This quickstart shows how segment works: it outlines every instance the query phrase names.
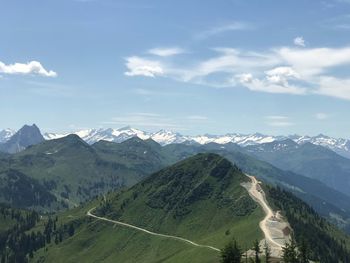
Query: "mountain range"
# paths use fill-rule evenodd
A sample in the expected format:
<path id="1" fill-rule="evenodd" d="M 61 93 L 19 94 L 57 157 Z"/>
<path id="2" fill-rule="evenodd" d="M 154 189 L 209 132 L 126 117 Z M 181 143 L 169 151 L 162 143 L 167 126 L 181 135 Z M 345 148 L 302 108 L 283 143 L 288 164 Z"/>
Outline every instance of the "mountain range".
<path id="1" fill-rule="evenodd" d="M 300 145 L 304 144 L 308 142 L 317 145 L 325 147 L 347 158 L 350 158 L 350 139 L 334 138 L 322 134 L 315 136 L 302 136 L 298 135 L 280 136 L 264 135 L 259 133 L 249 134 L 230 133 L 225 135 L 207 135 L 189 136 L 170 131 L 162 130 L 152 133 L 129 127 L 123 127 L 125 128 L 115 129 L 110 128 L 106 129 L 87 129 L 76 131 L 69 133 L 44 133 L 43 136 L 46 140 L 56 139 L 64 137 L 70 134 L 76 134 L 85 141 L 90 144 L 103 140 L 113 142 L 121 142 L 136 136 L 142 139 L 148 139 L 150 138 L 162 145 L 177 143 L 198 144 L 207 144 L 212 142 L 220 144 L 234 143 L 244 147 L 251 145 L 255 145 L 277 141 L 282 141 L 288 139 L 290 139 Z M 16 132 L 10 129 L 0 131 L 0 144 L 9 140 Z"/>
<path id="2" fill-rule="evenodd" d="M 211 152 L 223 156 L 233 163 L 238 165 L 244 172 L 254 175 L 270 184 L 279 186 L 289 190 L 310 204 L 322 215 L 346 229 L 350 226 L 350 197 L 323 183 L 316 179 L 308 178 L 297 173 L 284 171 L 268 163 L 234 143 L 228 143 L 224 145 L 215 143 L 202 144 L 169 144 L 162 146 L 151 139 L 143 140 L 137 137 L 132 137 L 120 143 L 100 141 L 90 145 L 76 135 L 72 134 L 62 138 L 47 140 L 27 148 L 19 153 L 0 156 L 0 201 L 8 203 L 17 207 L 34 207 L 52 211 L 65 207 L 73 207 L 94 197 L 109 191 L 132 186 L 150 174 L 179 161 L 199 153 Z M 42 202 L 42 198 L 27 198 L 32 195 L 37 196 L 51 196 L 47 203 Z M 19 201 L 24 199 L 28 200 L 24 204 Z M 12 189 L 23 189 L 17 192 Z M 31 188 L 32 192 L 24 190 Z"/>
<path id="3" fill-rule="evenodd" d="M 241 238 L 245 246 L 260 236 L 248 236 L 249 229 L 258 234 L 259 232 L 256 228 L 262 215 L 253 204 L 240 184 L 248 181 L 244 174 L 253 175 L 267 185 L 264 189 L 275 207 L 284 212 L 297 234 L 308 232 L 309 244 L 330 239 L 337 230 L 322 219 L 325 218 L 347 232 L 350 232 L 350 196 L 347 188 L 349 174 L 350 161 L 327 148 L 307 142 L 299 143 L 291 139 L 278 138 L 278 140 L 245 145 L 232 142 L 223 143 L 223 141 L 202 143 L 187 140 L 181 143 L 163 143 L 162 145 L 144 132 L 129 127 L 114 132 L 119 141 L 115 142 L 110 138 L 108 140 L 101 139 L 94 143 L 92 139 L 102 132 L 71 134 L 46 141 L 36 125 L 26 125 L 0 146 L 11 150 L 0 154 L 0 201 L 15 208 L 34 209 L 39 212 L 55 212 L 77 207 L 76 209 L 63 212 L 61 219 L 80 231 L 82 236 L 62 242 L 58 247 L 49 246 L 53 253 L 39 252 L 40 258 L 57 258 L 55 250 L 68 252 L 62 258 L 65 261 L 71 253 L 70 248 L 82 251 L 80 243 L 88 244 L 92 235 L 99 239 L 97 246 L 89 245 L 93 254 L 83 253 L 76 256 L 100 259 L 101 253 L 111 253 L 111 257 L 117 257 L 124 262 L 133 250 L 148 251 L 143 244 L 150 244 L 166 252 L 163 254 L 171 261 L 196 258 L 204 263 L 207 258 L 212 261 L 216 255 L 202 254 L 196 250 L 187 250 L 186 246 L 176 246 L 167 245 L 163 247 L 162 241 L 142 237 L 142 235 L 133 235 L 132 240 L 120 244 L 121 241 L 131 234 L 129 231 L 114 236 L 119 243 L 113 243 L 109 236 L 110 228 L 102 225 L 97 230 L 86 217 L 87 210 L 97 206 L 96 213 L 114 220 L 120 220 L 150 229 L 157 232 L 186 236 L 189 234 L 201 243 L 211 244 L 211 239 L 222 246 L 232 234 Z M 140 252 L 140 263 L 144 258 L 149 258 L 149 262 L 164 260 L 156 253 Z M 153 138 L 168 138 L 175 134 L 163 131 Z M 69 226 L 64 226 L 62 236 L 74 236 Z M 227 224 L 234 220 L 244 234 Z M 106 239 L 116 245 L 111 247 L 108 245 L 101 247 L 102 241 Z M 61 242 L 58 232 L 55 233 L 55 245 Z M 113 253 L 115 246 L 127 254 Z M 329 242 L 316 249 L 330 249 Z M 300 198 L 313 208 L 311 208 L 295 197 Z M 327 228 L 325 233 L 322 229 L 326 224 Z M 87 135 L 91 134 L 89 144 Z M 332 244 L 340 249 L 339 244 Z M 169 246 L 175 250 L 167 250 Z M 105 135 L 111 134 L 111 129 Z M 253 225 L 244 225 L 249 222 Z M 132 250 L 123 250 L 124 247 Z"/>

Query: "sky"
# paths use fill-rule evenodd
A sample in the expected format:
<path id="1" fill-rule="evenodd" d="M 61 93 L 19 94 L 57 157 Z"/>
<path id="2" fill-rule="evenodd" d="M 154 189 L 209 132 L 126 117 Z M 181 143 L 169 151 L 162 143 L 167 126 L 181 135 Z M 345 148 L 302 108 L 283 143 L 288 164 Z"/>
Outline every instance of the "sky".
<path id="1" fill-rule="evenodd" d="M 216 0 L 147 0 L 0 0 L 0 128 L 18 129 L 25 123 L 35 123 L 45 132 L 63 132 L 89 128 L 118 128 L 128 125 L 148 131 L 164 129 L 191 135 L 199 134 L 252 133 L 257 132 L 276 135 L 300 134 L 316 135 L 321 133 L 337 137 L 350 138 L 350 0 L 307 1 L 303 0 Z"/>

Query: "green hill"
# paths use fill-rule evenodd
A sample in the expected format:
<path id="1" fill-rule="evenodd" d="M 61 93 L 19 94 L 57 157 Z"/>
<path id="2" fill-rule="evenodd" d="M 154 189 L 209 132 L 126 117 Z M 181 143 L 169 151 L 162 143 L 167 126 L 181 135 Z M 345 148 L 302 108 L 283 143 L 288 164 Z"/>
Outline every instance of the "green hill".
<path id="1" fill-rule="evenodd" d="M 121 143 L 116 143 L 104 141 L 100 141 L 92 145 L 101 158 L 107 161 L 119 163 L 126 166 L 129 169 L 137 170 L 138 173 L 144 175 L 148 175 L 170 164 L 171 160 L 160 145 L 151 139 L 147 140 L 142 140 L 137 137 L 134 137 Z M 177 161 L 178 159 L 174 160 Z"/>
<path id="2" fill-rule="evenodd" d="M 205 248 L 199 248 L 183 242 L 153 235 L 86 216 L 86 212 L 92 209 L 94 214 L 108 219 L 120 221 L 158 233 L 183 237 L 200 244 L 221 248 L 234 237 L 240 244 L 243 249 L 251 247 L 253 240 L 263 238 L 258 225 L 264 214 L 240 184 L 248 180 L 241 170 L 219 155 L 213 154 L 199 154 L 153 174 L 127 190 L 113 193 L 104 198 L 97 199 L 79 208 L 67 211 L 59 215 L 57 223 L 59 229 L 51 235 L 57 237 L 57 233 L 74 226 L 73 235 L 64 234 L 63 242 L 52 242 L 35 253 L 31 262 L 158 262 L 219 262 L 219 255 L 217 251 Z M 285 215 L 292 227 L 298 243 L 306 242 L 311 260 L 323 262 L 348 262 L 349 258 L 350 239 L 320 216 L 308 205 L 290 193 L 264 184 L 264 189 L 270 204 Z"/>
<path id="3" fill-rule="evenodd" d="M 234 237 L 239 238 L 243 246 L 250 247 L 254 240 L 263 238 L 259 226 L 259 222 L 264 216 L 262 211 L 250 197 L 245 189 L 239 184 L 249 180 L 240 170 L 225 159 L 215 154 L 199 154 L 160 171 L 154 174 L 127 190 L 109 195 L 105 201 L 101 201 L 94 213 L 110 219 L 118 220 L 159 233 L 178 236 L 189 239 L 200 244 L 214 246 L 220 248 Z M 220 254 L 216 251 L 205 248 L 200 248 L 178 241 L 160 237 L 156 237 L 134 230 L 86 217 L 82 208 L 69 214 L 70 219 L 76 223 L 75 235 L 56 245 L 49 245 L 48 250 L 42 249 L 36 253 L 32 262 L 144 262 L 217 262 Z M 86 205 L 85 211 L 93 205 Z M 67 218 L 68 210 L 63 217 Z"/>
<path id="4" fill-rule="evenodd" d="M 31 146 L 19 153 L 0 160 L 0 174 L 9 170 L 14 171 L 18 174 L 22 174 L 38 183 L 53 194 L 56 198 L 71 207 L 89 199 L 97 195 L 126 186 L 132 185 L 139 181 L 141 177 L 145 175 L 148 171 L 143 171 L 142 167 L 133 166 L 131 162 L 127 165 L 128 161 L 115 158 L 111 160 L 107 158 L 103 158 L 106 154 L 101 157 L 95 149 L 75 135 L 70 135 L 63 138 L 44 142 L 35 146 Z M 14 205 L 18 203 L 9 202 Z"/>
<path id="5" fill-rule="evenodd" d="M 163 151 L 169 155 L 181 159 L 185 158 L 199 152 L 210 152 L 218 154 L 224 157 L 242 169 L 246 173 L 254 175 L 265 182 L 271 185 L 278 186 L 291 192 L 313 207 L 318 213 L 345 230 L 350 233 L 350 198 L 346 195 L 331 188 L 319 181 L 293 172 L 282 170 L 272 165 L 253 156 L 243 148 L 231 143 L 224 145 L 213 143 L 202 146 L 178 144 L 167 145 L 163 147 Z"/>

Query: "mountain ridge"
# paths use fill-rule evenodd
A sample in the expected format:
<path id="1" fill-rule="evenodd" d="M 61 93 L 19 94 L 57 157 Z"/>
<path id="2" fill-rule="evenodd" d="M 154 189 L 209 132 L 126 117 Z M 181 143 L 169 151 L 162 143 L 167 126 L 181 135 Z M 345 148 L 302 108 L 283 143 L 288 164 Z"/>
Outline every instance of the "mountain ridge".
<path id="1" fill-rule="evenodd" d="M 206 144 L 213 142 L 220 144 L 235 143 L 243 147 L 253 145 L 261 144 L 276 141 L 280 141 L 290 139 L 301 145 L 308 142 L 328 148 L 345 157 L 350 158 L 350 140 L 348 139 L 330 137 L 326 135 L 320 134 L 315 136 L 295 135 L 278 136 L 270 135 L 266 135 L 259 133 L 248 134 L 230 133 L 223 135 L 209 135 L 209 134 L 193 136 L 183 135 L 179 133 L 165 130 L 161 130 L 153 133 L 142 131 L 128 126 L 118 129 L 114 129 L 110 128 L 106 129 L 94 129 L 75 131 L 74 133 L 80 136 L 86 141 L 91 144 L 101 139 L 116 142 L 120 142 L 134 136 L 138 136 L 142 139 L 151 138 L 162 145 L 165 145 L 175 143 L 191 143 Z M 67 135 L 68 133 L 61 134 L 55 133 L 45 133 L 44 136 L 46 140 Z"/>
<path id="2" fill-rule="evenodd" d="M 235 143 L 243 147 L 290 139 L 300 145 L 308 142 L 325 147 L 347 158 L 350 158 L 350 139 L 336 138 L 321 134 L 315 136 L 301 135 L 266 135 L 259 133 L 246 134 L 236 133 L 229 133 L 222 135 L 212 135 L 208 134 L 191 136 L 187 135 L 183 135 L 177 132 L 162 129 L 156 132 L 147 132 L 127 126 L 117 129 L 110 128 L 90 129 L 86 129 L 63 133 L 43 133 L 43 137 L 47 140 L 62 138 L 70 134 L 76 134 L 89 144 L 93 144 L 101 140 L 104 140 L 112 142 L 121 142 L 136 136 L 144 140 L 150 138 L 162 145 L 166 145 L 175 143 L 196 144 L 204 145 L 212 142 L 220 144 Z M 0 145 L 9 140 L 14 133 L 14 130 L 8 129 L 0 131 Z"/>

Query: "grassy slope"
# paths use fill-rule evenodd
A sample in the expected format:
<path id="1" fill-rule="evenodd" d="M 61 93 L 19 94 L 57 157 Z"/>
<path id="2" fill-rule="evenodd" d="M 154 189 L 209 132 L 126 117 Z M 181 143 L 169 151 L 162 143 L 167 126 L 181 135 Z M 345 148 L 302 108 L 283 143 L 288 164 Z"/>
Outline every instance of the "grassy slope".
<path id="1" fill-rule="evenodd" d="M 273 185 L 278 185 L 291 192 L 312 206 L 316 211 L 341 227 L 344 228 L 348 227 L 348 233 L 350 233 L 350 198 L 342 193 L 338 192 L 322 183 L 316 180 L 291 172 L 281 170 L 266 162 L 257 159 L 245 153 L 244 150 L 228 145 L 223 150 L 222 145 L 214 144 L 208 144 L 199 148 L 198 151 L 205 152 L 210 151 L 221 155 L 237 165 L 245 172 L 255 176 L 267 183 Z M 190 153 L 192 146 L 173 145 L 169 146 L 175 154 L 179 155 L 185 152 Z"/>
<path id="2" fill-rule="evenodd" d="M 92 146 L 100 157 L 107 161 L 119 163 L 124 165 L 130 169 L 134 169 L 138 171 L 144 175 L 148 175 L 155 172 L 168 165 L 172 163 L 172 160 L 165 154 L 161 145 L 150 139 L 145 141 L 135 137 L 121 143 L 116 143 L 104 141 L 100 141 L 96 143 Z"/>
<path id="3" fill-rule="evenodd" d="M 68 204 L 71 206 L 94 196 L 125 185 L 131 185 L 136 183 L 141 175 L 137 171 L 116 162 L 109 162 L 101 158 L 93 148 L 76 136 L 72 135 L 61 139 L 49 141 L 30 147 L 24 151 L 11 157 L 10 161 L 0 166 L 0 171 L 8 169 L 10 162 L 10 167 L 23 173 L 37 180 L 47 187 L 57 198 L 65 201 L 69 200 Z"/>
<path id="4" fill-rule="evenodd" d="M 105 217 L 113 218 L 158 232 L 181 236 L 202 244 L 212 245 L 220 248 L 233 237 L 237 238 L 243 246 L 250 246 L 254 240 L 262 237 L 258 224 L 263 216 L 262 212 L 249 197 L 247 191 L 239 184 L 247 178 L 220 156 L 213 155 L 199 155 L 157 173 L 128 190 L 119 194 L 113 194 L 108 198 L 112 208 L 105 210 Z M 87 262 L 218 262 L 219 253 L 203 248 L 198 248 L 176 241 L 152 236 L 122 227 L 92 219 L 85 218 L 84 213 L 95 204 L 89 205 L 73 211 L 68 211 L 60 216 L 60 220 L 81 220 L 85 222 L 79 227 L 74 236 L 57 245 L 51 245 L 47 251 L 43 249 L 36 253 L 33 263 L 40 259 L 46 262 L 76 262 L 77 260 Z M 218 195 L 220 191 L 224 191 L 222 195 Z M 168 197 L 167 203 L 162 203 Z M 167 191 L 173 189 L 172 193 Z M 247 215 L 237 215 L 243 213 Z M 105 202 L 102 207 L 106 206 Z"/>

